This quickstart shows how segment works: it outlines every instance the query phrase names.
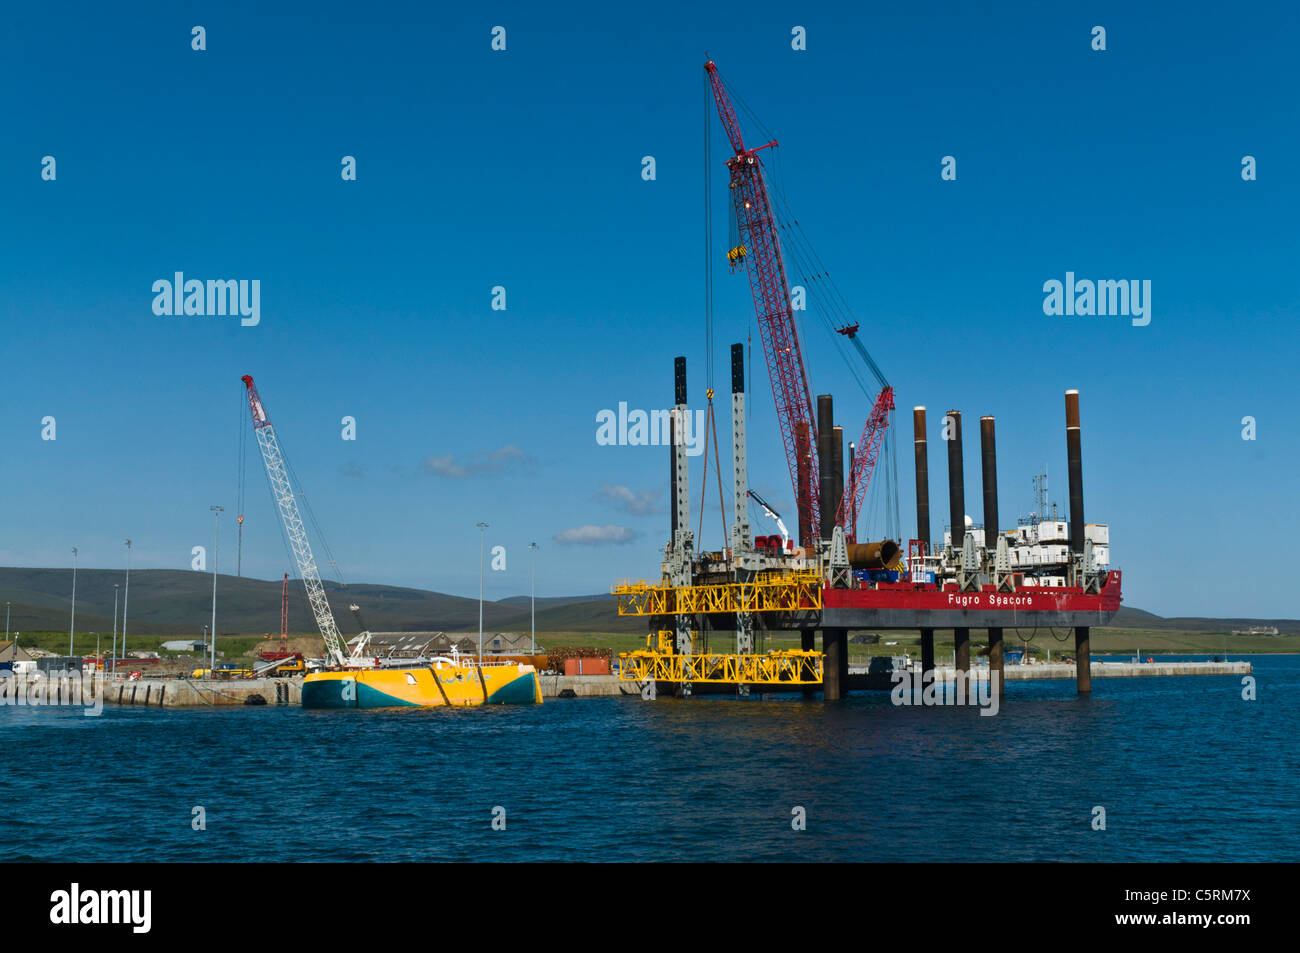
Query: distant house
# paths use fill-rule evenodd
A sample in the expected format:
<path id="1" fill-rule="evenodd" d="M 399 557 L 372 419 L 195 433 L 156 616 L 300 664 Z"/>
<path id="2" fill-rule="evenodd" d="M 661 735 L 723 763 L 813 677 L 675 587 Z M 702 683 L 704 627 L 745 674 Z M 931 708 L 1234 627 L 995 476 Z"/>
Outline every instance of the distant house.
<path id="1" fill-rule="evenodd" d="M 32 661 L 33 657 L 26 651 L 19 647 L 16 641 L 0 642 L 0 663 L 26 662 Z"/>
<path id="2" fill-rule="evenodd" d="M 208 644 L 201 640 L 174 640 L 162 643 L 161 648 L 163 651 L 174 652 L 192 652 L 205 651 Z"/>
<path id="3" fill-rule="evenodd" d="M 483 651 L 492 653 L 515 654 L 528 652 L 531 647 L 531 635 L 527 633 L 500 633 L 484 634 Z"/>
<path id="4" fill-rule="evenodd" d="M 17 645 L 16 641 L 5 641 L 0 643 L 0 671 L 21 673 L 34 670 L 35 662 L 32 655 Z"/>

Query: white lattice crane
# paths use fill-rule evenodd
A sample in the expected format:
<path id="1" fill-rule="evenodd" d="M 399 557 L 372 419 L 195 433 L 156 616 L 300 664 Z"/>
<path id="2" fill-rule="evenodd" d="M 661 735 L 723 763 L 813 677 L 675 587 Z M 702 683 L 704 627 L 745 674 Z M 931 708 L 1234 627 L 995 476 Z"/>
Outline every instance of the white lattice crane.
<path id="1" fill-rule="evenodd" d="M 327 661 L 336 666 L 356 667 L 364 662 L 347 654 L 345 641 L 340 633 L 325 592 L 298 507 L 277 437 L 250 374 L 241 378 L 246 387 L 255 433 L 271 487 L 297 567 L 304 584 L 311 609 L 326 646 Z"/>

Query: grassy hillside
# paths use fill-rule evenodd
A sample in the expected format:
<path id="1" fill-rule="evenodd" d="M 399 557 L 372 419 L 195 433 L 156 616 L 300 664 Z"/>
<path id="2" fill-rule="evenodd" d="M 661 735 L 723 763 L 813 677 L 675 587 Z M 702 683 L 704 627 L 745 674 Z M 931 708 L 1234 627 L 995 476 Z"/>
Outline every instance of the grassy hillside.
<path id="1" fill-rule="evenodd" d="M 1110 627 L 1093 629 L 1093 651 L 1127 651 L 1222 652 L 1224 632 L 1256 625 L 1273 625 L 1290 638 L 1229 636 L 1229 652 L 1295 651 L 1300 644 L 1300 620 L 1163 618 L 1139 609 L 1123 607 Z M 371 584 L 340 585 L 326 581 L 326 592 L 342 632 L 352 636 L 363 628 L 347 607 L 357 603 L 365 627 L 375 631 L 476 631 L 478 623 L 478 600 L 423 590 Z M 198 635 L 211 616 L 212 575 L 180 570 L 136 570 L 131 578 L 128 632 L 140 636 Z M 643 619 L 618 617 L 613 596 L 596 594 L 537 599 L 537 630 L 555 644 L 557 635 L 567 644 L 598 644 L 639 645 L 647 628 Z M 67 633 L 72 570 L 0 568 L 0 601 L 11 601 L 11 631 Z M 280 581 L 218 576 L 217 628 L 220 635 L 249 636 L 279 633 Z M 77 577 L 77 632 L 113 632 L 113 585 L 124 583 L 121 570 L 80 570 Z M 484 625 L 488 630 L 527 632 L 530 624 L 528 596 L 517 596 L 484 604 Z M 292 633 L 315 632 L 301 581 L 289 580 L 289 628 Z M 903 640 L 907 633 L 882 635 L 882 639 Z M 1038 641 L 1051 638 L 1039 632 Z"/>
<path id="2" fill-rule="evenodd" d="M 365 627 L 375 631 L 443 630 L 460 632 L 478 628 L 478 600 L 416 589 L 368 584 L 342 586 L 327 580 L 324 587 L 341 631 L 351 636 L 362 629 L 348 605 L 357 604 Z M 200 632 L 211 618 L 212 576 L 208 573 L 178 570 L 136 570 L 131 573 L 128 630 L 139 635 L 187 635 Z M 18 632 L 66 631 L 69 624 L 72 570 L 0 568 L 0 601 L 12 602 L 10 629 Z M 217 575 L 217 630 L 219 634 L 279 634 L 281 582 Z M 611 595 L 538 599 L 536 619 L 539 631 L 593 631 L 640 632 L 645 627 L 635 619 L 619 619 Z M 86 569 L 77 571 L 77 632 L 113 632 L 114 584 L 122 586 L 118 620 L 127 605 L 123 571 Z M 495 631 L 527 631 L 531 621 L 527 596 L 484 604 L 484 626 Z M 315 627 L 301 581 L 291 578 L 288 601 L 290 632 L 311 632 Z"/>

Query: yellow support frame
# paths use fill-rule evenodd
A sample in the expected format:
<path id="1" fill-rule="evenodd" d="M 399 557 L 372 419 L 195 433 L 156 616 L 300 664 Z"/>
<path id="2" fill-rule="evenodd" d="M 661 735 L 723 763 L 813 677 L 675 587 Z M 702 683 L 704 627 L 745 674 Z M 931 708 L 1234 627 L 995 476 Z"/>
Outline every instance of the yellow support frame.
<path id="1" fill-rule="evenodd" d="M 642 682 L 649 680 L 672 682 L 751 684 L 819 685 L 823 682 L 823 653 L 798 650 L 774 651 L 765 655 L 711 654 L 675 654 L 643 650 L 620 654 L 619 680 Z"/>
<path id="2" fill-rule="evenodd" d="M 619 616 L 642 616 L 714 613 L 761 613 L 821 609 L 822 576 L 816 572 L 763 575 L 752 582 L 678 587 L 652 584 L 646 581 L 619 583 L 610 590 L 617 598 Z"/>

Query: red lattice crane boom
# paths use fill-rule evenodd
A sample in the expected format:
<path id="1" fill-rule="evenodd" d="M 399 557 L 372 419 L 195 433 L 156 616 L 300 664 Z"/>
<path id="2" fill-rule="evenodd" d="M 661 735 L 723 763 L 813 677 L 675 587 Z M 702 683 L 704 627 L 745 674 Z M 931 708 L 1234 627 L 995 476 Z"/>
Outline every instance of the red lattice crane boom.
<path id="1" fill-rule="evenodd" d="M 837 332 L 849 338 L 882 385 L 866 421 L 854 458 L 846 490 L 837 510 L 837 522 L 844 527 L 847 541 L 855 543 L 858 518 L 879 456 L 894 407 L 894 391 L 884 378 L 857 336 L 859 325 L 855 323 L 838 329 Z"/>
<path id="2" fill-rule="evenodd" d="M 801 545 L 809 545 L 817 537 L 819 525 L 818 496 L 815 490 L 817 467 L 817 438 L 815 413 L 790 300 L 789 284 L 759 151 L 777 144 L 775 140 L 753 149 L 746 147 L 735 111 L 713 61 L 705 65 L 719 117 L 734 152 L 727 162 L 740 243 L 731 255 L 733 262 L 743 257 L 749 277 L 761 340 L 770 375 L 778 419 L 796 498 Z"/>

